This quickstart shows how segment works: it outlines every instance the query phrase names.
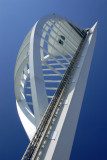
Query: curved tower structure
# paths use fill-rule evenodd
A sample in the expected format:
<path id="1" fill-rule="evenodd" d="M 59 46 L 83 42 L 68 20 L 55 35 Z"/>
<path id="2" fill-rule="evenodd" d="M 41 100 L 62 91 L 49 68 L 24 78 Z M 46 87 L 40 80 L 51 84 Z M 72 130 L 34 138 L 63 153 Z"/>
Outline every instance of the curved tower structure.
<path id="1" fill-rule="evenodd" d="M 66 147 L 68 147 L 69 153 L 65 153 L 69 156 L 73 141 L 78 119 L 82 101 L 85 89 L 87 79 L 93 51 L 96 37 L 96 24 L 90 29 L 83 29 L 74 24 L 70 21 L 62 17 L 55 14 L 51 14 L 44 17 L 37 21 L 33 27 L 27 35 L 19 51 L 16 63 L 15 72 L 14 74 L 15 86 L 16 104 L 19 116 L 25 130 L 31 142 L 30 143 L 22 159 L 33 159 L 40 158 L 40 155 L 38 158 L 39 151 L 41 154 L 41 147 L 45 142 L 46 136 L 51 140 L 54 139 L 56 144 L 49 143 L 48 145 L 42 154 L 41 159 L 64 159 L 63 153 L 61 157 L 59 154 L 59 150 L 62 150 L 62 143 L 64 142 Z M 66 143 L 70 139 L 65 138 L 66 142 L 62 139 L 67 136 L 71 138 L 71 143 Z M 72 123 L 72 127 L 68 130 L 70 123 Z M 71 136 L 65 131 L 67 131 L 72 134 Z M 51 127 L 53 131 L 50 131 L 49 127 Z M 63 108 L 59 109 L 60 105 Z M 48 131 L 51 136 L 48 136 Z M 60 110 L 59 115 L 58 114 L 58 110 Z M 56 135 L 58 139 L 56 141 Z"/>

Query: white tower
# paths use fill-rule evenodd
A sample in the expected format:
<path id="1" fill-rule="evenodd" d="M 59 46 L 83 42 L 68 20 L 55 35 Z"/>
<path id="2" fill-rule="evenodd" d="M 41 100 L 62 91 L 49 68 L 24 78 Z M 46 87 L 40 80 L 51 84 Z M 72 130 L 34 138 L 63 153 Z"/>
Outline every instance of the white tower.
<path id="1" fill-rule="evenodd" d="M 96 30 L 97 23 L 90 29 L 85 30 L 75 25 L 70 21 L 62 17 L 55 14 L 51 14 L 53 15 L 48 15 L 40 19 L 34 26 L 28 34 L 25 39 L 21 47 L 18 55 L 16 64 L 14 77 L 15 81 L 15 88 L 16 102 L 18 113 L 24 128 L 31 142 L 30 143 L 22 159 L 27 159 L 58 160 L 68 160 L 69 158 L 73 143 L 75 133 L 80 111 L 85 89 L 94 48 L 95 44 L 96 36 Z"/>

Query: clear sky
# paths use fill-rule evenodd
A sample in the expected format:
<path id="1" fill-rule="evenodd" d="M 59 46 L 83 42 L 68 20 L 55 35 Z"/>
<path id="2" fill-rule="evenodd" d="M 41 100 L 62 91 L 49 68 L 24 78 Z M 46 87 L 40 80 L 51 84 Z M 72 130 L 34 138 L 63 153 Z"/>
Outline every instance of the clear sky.
<path id="1" fill-rule="evenodd" d="M 78 24 L 84 28 L 88 28 L 92 26 L 98 20 L 98 31 L 96 44 L 93 58 L 84 98 L 81 112 L 78 125 L 73 147 L 71 155 L 70 160 L 107 160 L 107 41 L 107 0 L 47 0 L 0 0 L 0 160 L 20 160 L 29 142 L 25 132 L 19 119 L 16 108 L 14 90 L 14 70 L 17 54 L 24 38 L 36 21 L 46 14 L 52 13 L 56 13 L 60 15 L 64 16 Z"/>

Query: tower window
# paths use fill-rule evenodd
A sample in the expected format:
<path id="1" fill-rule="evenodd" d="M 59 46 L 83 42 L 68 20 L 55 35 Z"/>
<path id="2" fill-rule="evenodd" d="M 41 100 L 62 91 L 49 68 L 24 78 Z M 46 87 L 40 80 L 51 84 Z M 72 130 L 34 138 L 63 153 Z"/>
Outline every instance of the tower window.
<path id="1" fill-rule="evenodd" d="M 62 46 L 63 45 L 63 41 L 60 39 L 59 38 L 59 42 Z"/>
<path id="2" fill-rule="evenodd" d="M 60 35 L 61 39 L 60 38 L 58 42 L 60 43 L 59 44 L 63 45 L 64 44 L 63 40 L 65 40 L 65 37 L 62 35 Z"/>
<path id="3" fill-rule="evenodd" d="M 64 40 L 65 40 L 65 38 L 62 34 L 60 37 Z"/>

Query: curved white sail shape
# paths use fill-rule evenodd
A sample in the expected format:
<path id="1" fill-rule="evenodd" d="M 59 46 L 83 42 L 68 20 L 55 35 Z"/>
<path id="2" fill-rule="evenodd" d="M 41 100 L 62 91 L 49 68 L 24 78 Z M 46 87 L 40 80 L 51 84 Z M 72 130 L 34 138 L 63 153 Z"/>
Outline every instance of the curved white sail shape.
<path id="1" fill-rule="evenodd" d="M 24 128 L 30 140 L 31 140 L 39 124 L 44 113 L 48 106 L 48 105 L 57 89 L 58 86 L 62 78 L 78 48 L 82 40 L 86 34 L 84 30 L 80 29 L 76 26 L 66 19 L 58 15 L 52 14 L 53 15 L 48 15 L 40 19 L 34 26 L 28 34 L 25 39 L 19 51 L 16 63 L 15 71 L 14 75 L 15 83 L 15 88 L 16 102 L 18 113 Z"/>

